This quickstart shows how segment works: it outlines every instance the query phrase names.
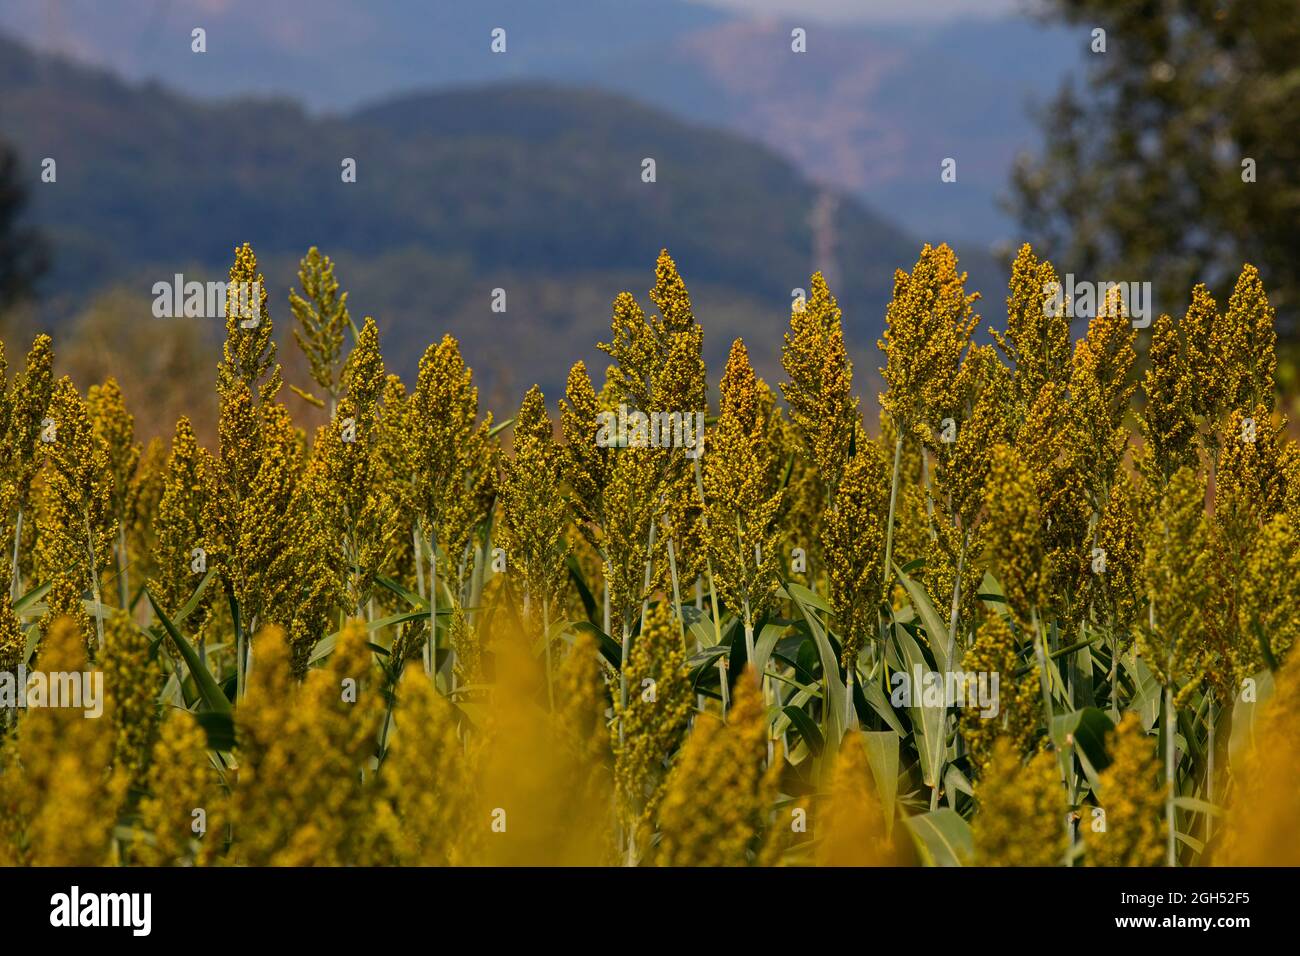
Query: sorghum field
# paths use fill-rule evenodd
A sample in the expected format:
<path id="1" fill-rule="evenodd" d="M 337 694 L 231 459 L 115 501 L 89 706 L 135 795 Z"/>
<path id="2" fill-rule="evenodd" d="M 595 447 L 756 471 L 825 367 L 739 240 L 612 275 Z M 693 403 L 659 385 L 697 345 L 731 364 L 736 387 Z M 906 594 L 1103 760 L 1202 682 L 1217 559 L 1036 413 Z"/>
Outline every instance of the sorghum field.
<path id="1" fill-rule="evenodd" d="M 626 292 L 614 301 L 605 371 L 574 364 L 559 402 L 532 389 L 501 418 L 485 409 L 454 338 L 430 344 L 412 384 L 386 373 L 376 323 L 353 321 L 329 259 L 312 249 L 284 309 L 262 292 L 250 316 L 234 308 L 235 291 L 261 279 L 251 247 L 233 256 L 223 358 L 215 372 L 219 441 L 207 449 L 182 417 L 169 444 L 141 447 L 115 381 L 80 391 L 51 372 L 55 341 L 39 336 L 23 363 L 11 356 L 0 406 L 4 595 L 0 602 L 0 672 L 103 675 L 103 711 L 12 703 L 31 689 L 11 680 L 0 749 L 0 863 L 31 865 L 942 865 L 1181 866 L 1299 863 L 1300 667 L 1292 650 L 1300 623 L 1300 455 L 1278 407 L 1273 313 L 1256 269 L 1245 265 L 1226 304 L 1198 285 L 1182 318 L 1160 317 L 1140 333 L 1111 295 L 1078 341 L 1044 298 L 1055 271 L 1025 246 L 1012 263 L 1005 309 L 969 294 L 950 248 L 925 246 L 910 271 L 897 271 L 882 352 L 879 402 L 849 366 L 837 302 L 819 274 L 791 313 L 779 384 L 758 380 L 738 339 L 709 400 L 699 321 L 672 258 L 660 255 L 648 303 Z M 304 351 L 328 424 L 307 435 L 288 415 L 274 336 Z M 698 412 L 707 423 L 702 450 L 689 429 Z"/>

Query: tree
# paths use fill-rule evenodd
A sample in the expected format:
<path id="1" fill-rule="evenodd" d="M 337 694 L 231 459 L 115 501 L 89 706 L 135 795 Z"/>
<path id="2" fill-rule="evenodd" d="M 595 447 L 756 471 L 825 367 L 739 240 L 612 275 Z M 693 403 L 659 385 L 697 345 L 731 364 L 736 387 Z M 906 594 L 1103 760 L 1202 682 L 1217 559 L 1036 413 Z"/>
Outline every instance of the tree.
<path id="1" fill-rule="evenodd" d="M 1300 126 L 1300 72 L 1294 52 L 1300 43 L 1300 0 L 1255 0 L 1249 3 L 1202 0 L 1045 0 L 1049 13 L 1081 28 L 1090 63 L 1083 85 L 1070 78 L 1041 118 L 1046 140 L 1040 155 L 1022 157 L 1013 174 L 1016 210 L 1029 241 L 1067 270 L 1096 279 L 1153 281 L 1158 311 L 1180 314 L 1187 289 L 1200 280 L 1225 293 L 1246 260 L 1260 266 L 1282 325 L 1294 335 L 1300 304 L 1300 145 L 1294 131 Z"/>
<path id="2" fill-rule="evenodd" d="M 26 205 L 27 195 L 19 180 L 18 160 L 15 151 L 7 144 L 0 142 L 0 313 L 31 294 L 35 282 L 48 267 L 48 254 L 44 243 L 32 228 L 20 225 L 20 217 Z"/>

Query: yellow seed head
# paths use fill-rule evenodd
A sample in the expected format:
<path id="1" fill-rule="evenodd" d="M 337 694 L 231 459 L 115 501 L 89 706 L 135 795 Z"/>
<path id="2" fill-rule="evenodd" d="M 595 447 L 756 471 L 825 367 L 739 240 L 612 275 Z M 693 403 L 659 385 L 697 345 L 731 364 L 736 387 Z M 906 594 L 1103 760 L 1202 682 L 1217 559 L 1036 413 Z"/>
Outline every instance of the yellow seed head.
<path id="1" fill-rule="evenodd" d="M 1067 846 L 1065 818 L 1067 807 L 1055 756 L 1050 751 L 1039 751 L 1024 765 L 1011 740 L 1004 738 L 995 743 L 993 756 L 976 792 L 978 807 L 972 828 L 976 864 L 984 866 L 1058 866 L 1063 862 Z"/>
<path id="2" fill-rule="evenodd" d="M 1101 772 L 1098 798 L 1105 816 L 1082 828 L 1087 851 L 1090 866 L 1160 866 L 1164 860 L 1166 832 L 1163 818 L 1165 799 L 1155 741 L 1142 730 L 1139 717 L 1130 712 L 1109 735 L 1107 742 L 1112 763 Z"/>

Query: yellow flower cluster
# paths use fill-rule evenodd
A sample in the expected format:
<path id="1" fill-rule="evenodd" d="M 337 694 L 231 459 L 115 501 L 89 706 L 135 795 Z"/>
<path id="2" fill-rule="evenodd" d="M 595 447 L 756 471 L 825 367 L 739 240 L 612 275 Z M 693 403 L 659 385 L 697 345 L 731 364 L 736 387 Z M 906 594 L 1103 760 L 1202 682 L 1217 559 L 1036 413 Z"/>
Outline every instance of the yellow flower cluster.
<path id="1" fill-rule="evenodd" d="M 850 459 L 842 479 L 835 491 L 831 507 L 823 517 L 821 545 L 825 560 L 829 594 L 843 640 L 842 665 L 851 671 L 867 637 L 874 632 L 883 571 L 881 552 L 884 544 L 887 502 L 884 496 L 886 485 L 886 466 L 878 445 L 863 438 L 857 455 Z"/>
<path id="2" fill-rule="evenodd" d="M 64 707 L 47 707 L 28 711 L 22 718 L 15 738 L 5 738 L 0 756 L 0 865 L 69 866 L 101 866 L 114 862 L 114 828 L 127 791 L 129 771 L 113 764 L 115 737 L 111 708 L 99 719 L 87 719 L 81 710 Z M 59 618 L 49 625 L 42 640 L 36 665 L 46 672 L 85 672 L 89 665 L 82 627 L 68 618 Z"/>
<path id="3" fill-rule="evenodd" d="M 145 866 L 192 865 L 200 842 L 208 836 L 208 812 L 214 798 L 217 776 L 208 752 L 206 735 L 192 714 L 174 707 L 161 722 L 157 741 L 153 748 L 145 795 L 139 803 L 139 822 L 131 846 L 132 861 Z"/>
<path id="4" fill-rule="evenodd" d="M 501 540 L 520 574 L 522 584 L 541 620 L 550 623 L 549 611 L 559 597 L 565 574 L 565 562 L 569 552 L 566 530 L 568 515 L 561 489 L 562 465 L 560 448 L 555 441 L 552 424 L 541 390 L 534 385 L 525 396 L 514 425 L 514 456 L 503 463 L 501 490 L 502 519 Z"/>
<path id="5" fill-rule="evenodd" d="M 97 603 L 101 598 L 100 575 L 111 566 L 111 554 L 118 527 L 112 511 L 113 486 L 105 443 L 95 433 L 84 402 L 71 381 L 66 376 L 55 383 L 50 399 L 49 418 L 53 441 L 41 441 L 46 458 L 43 512 L 40 516 L 39 565 L 52 584 L 48 600 L 49 620 L 66 615 L 78 623 L 92 652 L 103 645 L 102 612 L 96 614 L 96 622 L 93 626 L 80 597 L 89 589 Z"/>
<path id="6" fill-rule="evenodd" d="M 972 307 L 979 294 L 965 294 L 966 273 L 957 273 L 957 257 L 946 244 L 935 247 L 926 244 L 910 274 L 899 269 L 895 274 L 893 294 L 886 312 L 886 333 L 879 346 L 887 357 L 886 367 L 880 371 L 889 389 L 881 396 L 881 408 L 892 418 L 897 434 L 915 437 L 931 445 L 943 419 L 955 416 L 959 410 L 958 380 L 961 362 L 979 320 Z"/>
<path id="7" fill-rule="evenodd" d="M 616 700 L 614 711 L 617 722 L 613 731 L 615 782 L 625 825 L 634 828 L 654 817 L 661 799 L 669 761 L 685 734 L 693 702 L 686 666 L 686 654 L 667 601 L 658 601 L 648 611 L 643 629 L 632 644 L 627 663 L 627 681 L 631 691 L 626 706 Z"/>
<path id="8" fill-rule="evenodd" d="M 257 635 L 247 694 L 237 713 L 238 764 L 226 772 L 225 786 L 209 814 L 210 835 L 202 843 L 202 860 L 247 865 L 333 865 L 370 861 L 372 833 L 367 818 L 366 770 L 373 755 L 381 702 L 363 627 L 353 623 L 343 630 L 326 667 L 312 671 L 300 686 L 292 677 L 290 646 L 280 628 L 270 628 Z M 216 856 L 228 840 L 226 856 Z"/>
<path id="9" fill-rule="evenodd" d="M 987 504 L 992 571 L 1001 583 L 1008 602 L 1022 624 L 1027 624 L 1044 603 L 1043 585 L 1045 553 L 1038 496 L 1030 474 L 1014 447 L 1000 444 L 993 451 Z"/>
<path id="10" fill-rule="evenodd" d="M 1296 739 L 1295 728 L 1300 718 L 1300 658 L 1292 657 L 1286 666 L 1277 672 L 1273 696 L 1260 704 L 1262 710 L 1250 741 L 1241 757 L 1236 790 L 1232 798 L 1222 839 L 1214 854 L 1214 864 L 1229 866 L 1300 866 L 1300 839 L 1292 822 L 1300 808 L 1300 793 L 1295 785 L 1297 772 L 1300 768 L 1300 743 Z"/>
<path id="11" fill-rule="evenodd" d="M 760 840 L 776 788 L 779 763 L 765 769 L 767 732 L 762 695 L 753 671 L 748 669 L 737 678 L 726 725 L 702 714 L 691 732 L 670 775 L 659 811 L 660 842 L 656 853 L 659 864 L 671 866 L 739 866 L 751 864 L 760 847 Z M 699 807 L 711 808 L 702 814 Z"/>
<path id="12" fill-rule="evenodd" d="M 354 325 L 330 259 L 311 249 L 289 303 L 320 408 L 309 434 L 284 405 L 266 289 L 246 312 L 239 285 L 263 281 L 250 246 L 240 247 L 232 267 L 214 452 L 182 417 L 169 444 L 139 445 L 124 393 L 111 378 L 83 391 L 54 375 L 50 339 L 38 337 L 20 374 L 0 383 L 0 672 L 100 668 L 106 695 L 101 719 L 65 707 L 7 707 L 14 682 L 0 683 L 0 863 L 198 865 L 899 865 L 919 861 L 1007 865 L 1146 865 L 1178 863 L 1289 861 L 1296 854 L 1280 833 L 1294 812 L 1297 604 L 1300 600 L 1300 454 L 1279 401 L 1274 314 L 1256 269 L 1244 268 L 1223 312 L 1200 285 L 1183 319 L 1157 318 L 1147 352 L 1113 293 L 1075 344 L 1050 265 L 1024 246 L 1012 265 L 1005 327 L 988 346 L 975 343 L 976 301 L 948 246 L 929 246 L 896 280 L 887 315 L 879 434 L 862 423 L 840 308 L 820 273 L 792 312 L 782 351 L 782 403 L 761 378 L 757 345 L 733 341 L 698 459 L 679 447 L 614 447 L 605 413 L 706 415 L 703 331 L 676 263 L 661 252 L 646 311 L 630 293 L 615 299 L 603 382 L 575 363 L 555 420 L 539 387 L 523 395 L 506 454 L 455 338 L 429 346 L 412 389 L 385 370 L 377 321 Z M 896 702 L 896 677 L 997 674 L 999 712 L 946 699 Z M 1250 719 L 1254 738 L 1224 747 L 1223 731 Z M 1154 718 L 1176 746 L 1157 753 Z"/>
<path id="13" fill-rule="evenodd" d="M 1210 664 L 1202 614 L 1209 583 L 1206 519 L 1204 513 L 1204 489 L 1195 473 L 1185 467 L 1174 476 L 1157 514 L 1147 544 L 1143 570 L 1149 591 L 1150 613 L 1139 632 L 1139 650 L 1162 684 L 1186 695 L 1195 689 Z"/>
<path id="14" fill-rule="evenodd" d="M 912 852 L 898 826 L 891 827 L 876 792 L 865 748 L 860 740 L 851 737 L 845 739 L 835 761 L 829 793 L 821 803 L 816 824 L 817 847 L 815 857 L 818 867 L 899 866 L 914 862 Z"/>
<path id="15" fill-rule="evenodd" d="M 762 383 L 755 376 L 742 340 L 734 341 L 721 384 L 721 408 L 704 468 L 703 485 L 708 517 L 707 548 L 716 589 L 731 606 L 743 609 L 745 628 L 752 628 L 753 621 L 764 614 L 775 593 L 781 560 L 775 518 L 781 502 L 781 489 L 773 482 L 774 464 L 768 438 L 770 424 L 763 411 L 775 412 L 775 408 L 765 408 L 760 398 Z"/>
<path id="16" fill-rule="evenodd" d="M 998 674 L 998 715 L 986 718 L 979 709 L 967 708 L 960 713 L 962 737 L 971 756 L 972 769 L 977 776 L 984 777 L 991 771 L 998 741 L 1010 742 L 1012 753 L 1020 757 L 1029 753 L 1039 732 L 1041 711 L 1040 670 L 1030 654 L 1028 673 L 1021 675 L 1023 655 L 1011 626 L 1001 614 L 991 613 L 981 624 L 971 646 L 962 659 L 962 669 L 968 673 Z"/>
<path id="17" fill-rule="evenodd" d="M 789 329 L 784 338 L 782 363 L 789 380 L 781 384 L 781 391 L 789 406 L 791 419 L 802 440 L 805 453 L 815 466 L 823 500 L 838 483 L 847 461 L 849 444 L 859 419 L 858 400 L 852 393 L 852 365 L 847 354 L 842 323 L 842 312 L 819 271 L 811 277 L 809 294 L 805 302 L 796 302 L 792 310 Z"/>
<path id="18" fill-rule="evenodd" d="M 1082 828 L 1089 866 L 1159 866 L 1165 860 L 1165 828 L 1163 819 L 1166 784 L 1162 786 L 1160 764 L 1154 740 L 1143 732 L 1138 715 L 1129 713 L 1116 728 L 1108 740 L 1111 763 L 1101 774 L 1097 797 L 1103 812 L 1084 820 Z"/>
<path id="19" fill-rule="evenodd" d="M 1056 757 L 1048 751 L 1039 751 L 1024 765 L 1014 743 L 1007 737 L 997 741 L 976 796 L 979 806 L 972 829 L 975 863 L 988 866 L 1055 866 L 1061 864 L 1067 851 L 1066 804 Z"/>

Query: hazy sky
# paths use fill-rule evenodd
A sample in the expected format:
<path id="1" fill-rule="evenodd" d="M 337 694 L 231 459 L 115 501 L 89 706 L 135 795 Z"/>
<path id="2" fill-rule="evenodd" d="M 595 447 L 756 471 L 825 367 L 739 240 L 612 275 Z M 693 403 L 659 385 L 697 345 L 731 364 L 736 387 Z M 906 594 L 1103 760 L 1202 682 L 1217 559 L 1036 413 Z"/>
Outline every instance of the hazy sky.
<path id="1" fill-rule="evenodd" d="M 864 22 L 912 22 L 953 17 L 987 17 L 998 16 L 1020 9 L 1025 5 L 1024 0 L 695 0 L 709 5 L 763 14 L 795 15 L 802 13 L 825 19 Z"/>

